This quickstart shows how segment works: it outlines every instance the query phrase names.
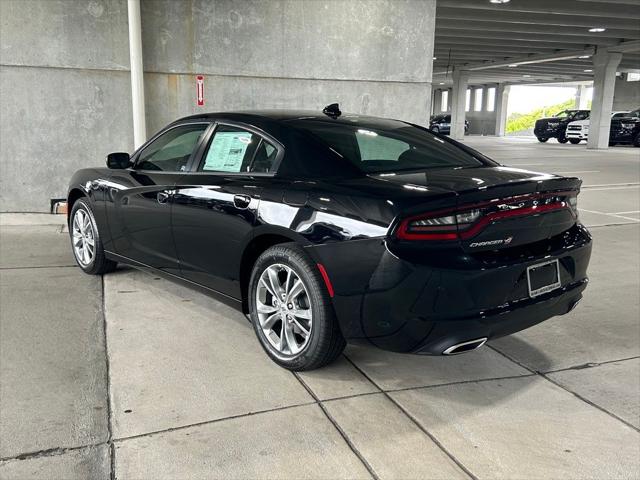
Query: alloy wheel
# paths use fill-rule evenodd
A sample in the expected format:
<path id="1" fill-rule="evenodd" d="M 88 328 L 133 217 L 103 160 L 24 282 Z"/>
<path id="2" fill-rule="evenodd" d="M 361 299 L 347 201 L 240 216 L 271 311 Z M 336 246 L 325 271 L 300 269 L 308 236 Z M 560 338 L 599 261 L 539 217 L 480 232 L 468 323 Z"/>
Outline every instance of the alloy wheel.
<path id="1" fill-rule="evenodd" d="M 83 266 L 88 266 L 93 260 L 95 253 L 95 234 L 92 222 L 87 212 L 80 207 L 75 213 L 72 224 L 72 238 L 74 253 L 79 263 Z"/>
<path id="2" fill-rule="evenodd" d="M 289 356 L 296 355 L 304 349 L 309 341 L 313 324 L 311 302 L 307 289 L 302 280 L 294 270 L 287 265 L 279 264 L 274 264 L 267 267 L 260 276 L 256 292 L 256 304 L 258 320 L 263 333 L 270 344 L 278 353 Z"/>

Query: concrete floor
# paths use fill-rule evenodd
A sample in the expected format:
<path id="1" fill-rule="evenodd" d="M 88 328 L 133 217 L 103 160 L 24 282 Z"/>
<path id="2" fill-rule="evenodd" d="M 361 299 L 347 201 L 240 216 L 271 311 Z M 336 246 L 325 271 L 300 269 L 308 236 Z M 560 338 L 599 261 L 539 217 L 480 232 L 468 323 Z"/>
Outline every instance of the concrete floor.
<path id="1" fill-rule="evenodd" d="M 580 199 L 582 220 L 591 227 L 595 242 L 590 274 L 592 282 L 577 310 L 463 356 L 444 358 L 399 355 L 363 347 L 349 347 L 335 366 L 297 376 L 275 366 L 263 353 L 244 317 L 206 296 L 126 267 L 102 278 L 86 276 L 75 266 L 58 216 L 5 214 L 0 216 L 0 478 L 130 479 L 201 478 L 470 478 L 635 479 L 640 478 L 640 149 L 620 148 L 588 152 L 583 145 L 538 144 L 533 138 L 470 138 L 466 142 L 505 164 L 581 176 L 585 180 Z"/>

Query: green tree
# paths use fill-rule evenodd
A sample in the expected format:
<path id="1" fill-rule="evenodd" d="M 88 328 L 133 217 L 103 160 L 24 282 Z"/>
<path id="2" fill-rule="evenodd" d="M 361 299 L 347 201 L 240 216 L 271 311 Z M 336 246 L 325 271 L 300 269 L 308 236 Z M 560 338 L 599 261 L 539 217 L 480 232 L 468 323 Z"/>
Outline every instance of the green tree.
<path id="1" fill-rule="evenodd" d="M 506 132 L 509 133 L 532 129 L 534 126 L 537 119 L 552 116 L 563 110 L 575 108 L 575 99 L 570 99 L 565 102 L 550 106 L 539 108 L 525 114 L 517 113 L 513 113 L 507 118 Z"/>

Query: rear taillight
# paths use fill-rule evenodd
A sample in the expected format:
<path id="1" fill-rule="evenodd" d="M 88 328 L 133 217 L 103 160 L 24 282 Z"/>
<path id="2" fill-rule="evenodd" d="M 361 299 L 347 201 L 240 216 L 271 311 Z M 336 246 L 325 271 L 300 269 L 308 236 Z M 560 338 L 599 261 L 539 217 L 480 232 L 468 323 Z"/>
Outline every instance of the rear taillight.
<path id="1" fill-rule="evenodd" d="M 525 195 L 503 199 L 497 199 L 479 204 L 462 206 L 454 210 L 436 212 L 407 218 L 401 221 L 395 231 L 395 236 L 401 240 L 425 240 L 442 241 L 467 239 L 476 235 L 491 223 L 502 219 L 540 214 L 563 209 L 570 209 L 574 216 L 578 217 L 577 202 L 577 191 Z"/>
<path id="2" fill-rule="evenodd" d="M 481 217 L 481 210 L 477 209 L 467 211 L 443 216 L 424 216 L 412 217 L 404 220 L 399 227 L 397 231 L 397 237 L 404 240 L 454 240 L 458 239 L 458 231 L 462 226 L 469 225 L 473 223 Z"/>

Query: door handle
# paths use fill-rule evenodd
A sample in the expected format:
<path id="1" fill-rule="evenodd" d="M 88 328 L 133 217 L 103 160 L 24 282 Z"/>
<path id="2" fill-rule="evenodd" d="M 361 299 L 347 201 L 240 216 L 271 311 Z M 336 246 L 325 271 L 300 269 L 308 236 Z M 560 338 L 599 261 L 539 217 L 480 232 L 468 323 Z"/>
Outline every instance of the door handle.
<path id="1" fill-rule="evenodd" d="M 170 195 L 170 193 L 166 191 L 162 191 L 157 193 L 157 199 L 158 203 L 162 204 L 166 204 L 169 199 Z"/>
<path id="2" fill-rule="evenodd" d="M 247 195 L 235 195 L 234 198 L 234 204 L 237 208 L 242 209 L 247 209 L 251 201 L 251 197 Z"/>

